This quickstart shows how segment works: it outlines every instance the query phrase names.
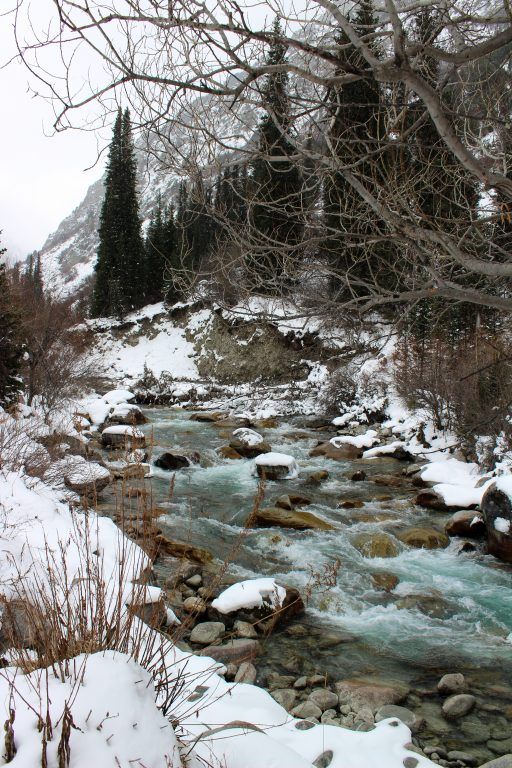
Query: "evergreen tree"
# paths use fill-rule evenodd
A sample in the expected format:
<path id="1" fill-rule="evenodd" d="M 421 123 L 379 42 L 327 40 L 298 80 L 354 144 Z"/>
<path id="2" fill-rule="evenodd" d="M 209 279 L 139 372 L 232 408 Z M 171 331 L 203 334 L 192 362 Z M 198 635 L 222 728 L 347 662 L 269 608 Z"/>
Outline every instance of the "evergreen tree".
<path id="1" fill-rule="evenodd" d="M 259 155 L 252 164 L 251 180 L 254 203 L 252 213 L 254 251 L 249 258 L 248 265 L 251 281 L 260 291 L 272 293 L 287 280 L 287 261 L 290 266 L 297 255 L 296 249 L 302 237 L 302 181 L 298 167 L 291 157 L 294 153 L 293 147 L 287 135 L 292 128 L 291 106 L 288 91 L 288 75 L 284 72 L 276 72 L 268 75 L 262 90 L 263 106 L 265 110 L 258 127 Z M 278 66 L 286 61 L 286 47 L 282 41 L 281 23 L 276 19 L 273 26 L 274 37 L 265 63 Z"/>
<path id="2" fill-rule="evenodd" d="M 23 349 L 18 330 L 19 325 L 16 317 L 12 310 L 9 287 L 4 263 L 0 263 L 0 406 L 5 407 L 12 403 L 22 388 L 19 374 L 22 362 Z M 7 250 L 0 247 L 0 260 Z"/>
<path id="3" fill-rule="evenodd" d="M 385 243 L 387 228 L 346 180 L 342 171 L 332 170 L 324 181 L 323 194 L 323 221 L 326 234 L 321 250 L 333 272 L 331 286 L 334 294 L 362 296 L 368 293 L 368 284 L 375 283 L 389 288 L 394 271 L 390 262 L 392 257 L 390 245 Z M 377 152 L 384 138 L 383 100 L 379 86 L 372 78 L 362 77 L 359 81 L 330 88 L 326 96 L 326 110 L 329 123 L 329 138 L 334 166 L 351 166 L 357 162 L 357 177 L 373 191 L 374 182 L 385 184 L 386 165 Z M 364 72 L 367 66 L 364 58 L 341 30 L 337 35 L 339 65 L 337 72 L 353 71 Z M 367 39 L 378 23 L 370 0 L 361 0 L 352 21 L 359 36 Z M 373 46 L 376 56 L 380 52 Z M 363 159 L 373 153 L 373 158 Z"/>
<path id="4" fill-rule="evenodd" d="M 164 288 L 164 275 L 166 263 L 169 256 L 167 238 L 167 224 L 160 194 L 147 230 L 145 244 L 145 284 L 144 299 L 146 303 L 154 303 L 162 300 Z"/>
<path id="5" fill-rule="evenodd" d="M 136 186 L 136 162 L 133 143 L 129 110 L 119 110 L 114 127 L 108 159 L 104 198 L 101 212 L 99 233 L 100 241 L 95 269 L 96 276 L 92 299 L 91 312 L 93 316 L 116 314 L 122 315 L 127 311 L 142 305 L 144 297 L 142 288 L 144 284 L 144 251 L 139 214 Z"/>

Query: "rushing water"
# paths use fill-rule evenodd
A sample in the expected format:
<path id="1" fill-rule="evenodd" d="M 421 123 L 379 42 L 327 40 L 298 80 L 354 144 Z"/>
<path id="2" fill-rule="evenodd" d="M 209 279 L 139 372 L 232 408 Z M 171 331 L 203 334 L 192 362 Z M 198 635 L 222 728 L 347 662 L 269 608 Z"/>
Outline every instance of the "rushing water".
<path id="1" fill-rule="evenodd" d="M 399 678 L 420 687 L 437 678 L 442 671 L 465 671 L 477 686 L 512 680 L 512 570 L 480 552 L 459 554 L 460 542 L 454 540 L 447 549 L 433 551 L 409 549 L 397 541 L 400 551 L 396 558 L 366 559 L 351 544 L 357 533 L 381 531 L 392 533 L 414 525 L 444 527 L 445 516 L 413 506 L 411 489 L 380 488 L 370 481 L 373 474 L 399 471 L 401 465 L 394 460 L 338 462 L 308 456 L 320 433 L 305 428 L 300 419 L 291 419 L 274 429 L 259 430 L 274 450 L 294 455 L 301 470 L 297 480 L 268 483 L 265 493 L 266 506 L 282 494 L 297 491 L 310 497 L 313 503 L 305 508 L 335 524 L 336 530 L 302 532 L 286 529 L 252 529 L 240 536 L 245 521 L 251 510 L 257 487 L 250 460 L 232 461 L 221 458 L 216 450 L 229 442 L 230 432 L 217 425 L 190 421 L 190 412 L 161 408 L 146 411 L 151 421 L 144 429 L 154 442 L 153 459 L 166 450 L 201 453 L 201 465 L 177 472 L 172 498 L 169 502 L 170 473 L 155 468 L 153 488 L 157 503 L 169 510 L 159 523 L 171 536 L 208 549 L 220 560 L 237 550 L 229 571 L 240 579 L 264 575 L 274 575 L 279 581 L 295 585 L 309 597 L 305 622 L 310 629 L 303 639 L 280 633 L 268 643 L 263 663 L 298 673 L 328 672 L 336 678 L 365 674 Z M 370 575 L 378 572 L 395 574 L 400 582 L 391 595 L 375 588 Z M 319 487 L 305 486 L 309 474 L 327 468 L 330 478 Z M 342 499 L 363 499 L 363 509 L 339 509 L 336 505 Z M 354 484 L 349 478 L 356 469 L 364 467 L 368 480 Z M 321 584 L 332 579 L 332 564 L 337 563 L 335 583 Z"/>

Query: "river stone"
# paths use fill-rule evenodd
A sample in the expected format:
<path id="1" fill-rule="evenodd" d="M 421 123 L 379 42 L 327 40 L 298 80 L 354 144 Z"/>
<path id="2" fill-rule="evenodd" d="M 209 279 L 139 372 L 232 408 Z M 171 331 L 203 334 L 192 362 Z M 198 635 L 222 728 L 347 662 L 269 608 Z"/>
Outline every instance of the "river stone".
<path id="1" fill-rule="evenodd" d="M 281 495 L 275 502 L 275 507 L 286 510 L 293 511 L 295 506 L 288 495 Z"/>
<path id="2" fill-rule="evenodd" d="M 195 589 L 199 588 L 202 584 L 202 578 L 200 574 L 197 573 L 185 580 L 187 585 Z"/>
<path id="3" fill-rule="evenodd" d="M 271 691 L 271 696 L 285 709 L 289 711 L 293 708 L 297 698 L 297 692 L 293 689 L 288 688 L 284 689 L 275 689 Z"/>
<path id="4" fill-rule="evenodd" d="M 371 575 L 372 580 L 376 588 L 381 589 L 387 592 L 391 592 L 398 585 L 399 581 L 398 577 L 396 575 L 389 573 L 377 573 Z"/>
<path id="5" fill-rule="evenodd" d="M 273 527 L 273 526 L 298 530 L 306 530 L 310 529 L 323 530 L 332 530 L 335 528 L 326 521 L 309 512 L 297 510 L 291 511 L 276 507 L 270 508 L 258 509 L 251 519 L 257 527 Z"/>
<path id="6" fill-rule="evenodd" d="M 512 768 L 512 753 L 506 754 L 498 758 L 492 760 L 479 767 L 482 768 Z"/>
<path id="7" fill-rule="evenodd" d="M 256 640 L 248 639 L 233 639 L 222 645 L 210 645 L 200 650 L 198 655 L 210 657 L 222 663 L 231 663 L 240 664 L 241 662 L 249 660 L 257 656 L 261 649 L 260 643 Z"/>
<path id="8" fill-rule="evenodd" d="M 276 689 L 280 689 L 289 688 L 293 685 L 294 677 L 289 675 L 283 675 L 279 673 L 275 672 L 271 672 L 267 675 L 266 682 L 266 687 L 271 691 Z"/>
<path id="9" fill-rule="evenodd" d="M 362 456 L 363 450 L 353 445 L 346 443 L 336 447 L 328 441 L 320 443 L 309 452 L 309 457 L 317 457 L 322 456 L 333 460 L 340 461 L 352 460 L 360 458 Z"/>
<path id="10" fill-rule="evenodd" d="M 196 547 L 189 544 L 170 539 L 162 534 L 158 534 L 155 538 L 155 544 L 159 554 L 168 554 L 175 558 L 183 558 L 187 560 L 191 560 L 201 564 L 205 564 L 213 560 L 212 554 L 207 550 Z"/>
<path id="11" fill-rule="evenodd" d="M 224 446 L 220 447 L 217 451 L 219 455 L 226 459 L 237 460 L 243 459 L 242 458 L 241 454 L 230 446 Z"/>
<path id="12" fill-rule="evenodd" d="M 337 706 L 339 700 L 337 695 L 329 690 L 324 688 L 317 688 L 312 691 L 309 696 L 308 699 L 312 701 L 323 711 L 330 709 Z"/>
<path id="13" fill-rule="evenodd" d="M 384 486 L 395 487 L 400 487 L 404 485 L 404 479 L 398 476 L 387 474 L 379 474 L 371 477 L 372 482 L 378 485 Z"/>
<path id="14" fill-rule="evenodd" d="M 289 493 L 288 496 L 289 499 L 294 506 L 310 505 L 312 502 L 311 498 L 297 493 Z"/>
<path id="15" fill-rule="evenodd" d="M 397 556 L 399 551 L 397 544 L 391 536 L 385 533 L 361 533 L 352 540 L 353 545 L 365 558 L 388 558 Z"/>
<path id="16" fill-rule="evenodd" d="M 481 538 L 485 535 L 486 527 L 483 518 L 478 514 L 471 510 L 461 510 L 454 513 L 445 526 L 446 535 L 453 536 L 476 538 Z"/>
<path id="17" fill-rule="evenodd" d="M 404 768 L 416 768 L 417 765 L 418 767 L 419 761 L 417 758 L 411 756 L 407 756 L 403 761 L 403 764 Z"/>
<path id="18" fill-rule="evenodd" d="M 443 533 L 432 528 L 425 528 L 415 527 L 398 534 L 398 538 L 407 545 L 415 548 L 428 549 L 446 548 L 449 543 L 448 537 Z"/>
<path id="19" fill-rule="evenodd" d="M 202 614 L 206 612 L 207 606 L 204 600 L 196 596 L 191 596 L 186 598 L 183 602 L 183 609 L 189 613 Z"/>
<path id="20" fill-rule="evenodd" d="M 115 411 L 108 416 L 104 424 L 113 425 L 138 425 L 148 423 L 148 419 L 137 405 L 133 404 L 123 404 L 123 406 L 117 414 Z"/>
<path id="21" fill-rule="evenodd" d="M 364 502 L 361 500 L 346 499 L 341 501 L 337 504 L 337 508 L 350 509 L 356 508 L 360 508 L 364 507 Z"/>
<path id="22" fill-rule="evenodd" d="M 312 765 L 316 768 L 327 768 L 331 765 L 334 754 L 332 750 L 326 750 L 313 761 Z"/>
<path id="23" fill-rule="evenodd" d="M 307 680 L 306 676 L 301 676 L 294 682 L 293 687 L 298 690 L 302 690 L 306 688 L 307 686 Z"/>
<path id="24" fill-rule="evenodd" d="M 146 447 L 146 439 L 144 434 L 136 427 L 123 427 L 117 427 L 118 430 L 124 429 L 124 431 L 115 432 L 109 432 L 117 428 L 113 427 L 108 428 L 101 433 L 101 442 L 103 447 L 111 449 L 131 450 Z"/>
<path id="25" fill-rule="evenodd" d="M 389 704 L 398 704 L 402 702 L 408 694 L 409 690 L 406 686 L 394 681 L 386 682 L 371 682 L 357 678 L 343 680 L 336 682 L 335 687 L 338 694 L 340 703 L 348 703 L 355 712 L 365 707 L 369 707 L 374 713 L 383 706 Z"/>
<path id="26" fill-rule="evenodd" d="M 476 703 L 475 697 L 469 694 L 457 694 L 451 696 L 443 703 L 442 708 L 443 715 L 448 719 L 457 719 L 466 715 L 473 709 Z"/>
<path id="27" fill-rule="evenodd" d="M 233 627 L 234 631 L 239 638 L 253 639 L 258 637 L 255 627 L 251 623 L 240 620 L 236 620 Z"/>
<path id="28" fill-rule="evenodd" d="M 481 508 L 485 522 L 486 528 L 488 552 L 507 563 L 512 563 L 512 496 L 508 493 L 497 488 L 494 482 L 485 492 L 482 499 Z M 508 531 L 502 530 L 508 525 Z M 500 521 L 497 528 L 497 521 Z"/>
<path id="29" fill-rule="evenodd" d="M 205 645 L 210 645 L 219 639 L 225 633 L 225 625 L 220 622 L 204 622 L 196 625 L 192 631 L 190 637 L 190 642 Z"/>
<path id="30" fill-rule="evenodd" d="M 441 619 L 445 618 L 450 614 L 449 606 L 441 595 L 423 594 L 412 594 L 399 598 L 395 604 L 398 609 L 402 609 L 409 610 L 414 609 L 418 610 L 424 614 L 431 617 Z"/>
<path id="31" fill-rule="evenodd" d="M 437 687 L 438 691 L 442 694 L 456 694 L 461 693 L 465 690 L 466 686 L 464 675 L 460 673 L 447 673 L 439 681 Z"/>
<path id="32" fill-rule="evenodd" d="M 225 418 L 227 414 L 224 412 L 215 411 L 217 412 L 200 412 L 193 414 L 190 418 L 191 421 L 204 422 L 208 423 L 212 423 L 220 421 Z"/>
<path id="33" fill-rule="evenodd" d="M 467 742 L 480 744 L 488 741 L 491 737 L 491 730 L 488 724 L 479 719 L 479 717 L 473 714 L 464 718 L 458 726 L 464 735 Z"/>
<path id="34" fill-rule="evenodd" d="M 234 678 L 235 682 L 250 684 L 256 683 L 257 671 L 255 667 L 252 663 L 248 662 L 242 662 Z"/>
<path id="35" fill-rule="evenodd" d="M 177 470 L 189 467 L 191 463 L 186 456 L 181 455 L 170 452 L 165 452 L 160 457 L 155 460 L 155 466 L 168 471 Z"/>
<path id="36" fill-rule="evenodd" d="M 385 705 L 378 709 L 375 715 L 375 722 L 390 718 L 396 718 L 405 724 L 411 731 L 414 734 L 418 732 L 424 724 L 424 721 L 413 712 L 407 708 L 395 705 Z"/>
<path id="37" fill-rule="evenodd" d="M 510 757 L 509 753 L 512 753 L 512 737 L 504 740 L 489 740 L 487 743 L 488 748 L 493 752 L 499 755 L 504 755 Z"/>
<path id="38" fill-rule="evenodd" d="M 477 766 L 478 762 L 477 758 L 469 753 L 458 750 L 452 750 L 448 752 L 448 760 L 459 761 L 464 763 L 469 766 Z"/>
<path id="39" fill-rule="evenodd" d="M 432 490 L 422 490 L 416 497 L 414 503 L 425 508 L 446 512 L 448 508 L 441 496 Z"/>
<path id="40" fill-rule="evenodd" d="M 329 472 L 326 470 L 320 470 L 311 474 L 306 482 L 307 485 L 319 485 L 325 480 L 329 478 Z"/>
<path id="41" fill-rule="evenodd" d="M 312 701 L 309 700 L 301 703 L 292 709 L 291 714 L 295 717 L 307 719 L 313 718 L 320 719 L 322 714 L 322 710 Z"/>
<path id="42" fill-rule="evenodd" d="M 263 441 L 255 445 L 249 445 L 242 440 L 235 437 L 229 442 L 229 447 L 240 455 L 245 458 L 252 459 L 262 454 L 268 453 L 272 452 L 272 447 L 268 443 Z"/>
<path id="43" fill-rule="evenodd" d="M 359 470 L 355 472 L 354 472 L 350 478 L 352 482 L 360 482 L 366 480 L 367 475 L 365 471 L 363 470 Z"/>

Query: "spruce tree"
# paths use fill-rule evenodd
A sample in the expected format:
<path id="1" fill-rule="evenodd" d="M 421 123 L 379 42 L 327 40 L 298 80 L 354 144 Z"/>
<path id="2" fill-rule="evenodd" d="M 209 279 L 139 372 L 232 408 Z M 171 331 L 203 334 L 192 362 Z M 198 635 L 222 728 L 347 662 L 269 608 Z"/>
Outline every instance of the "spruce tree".
<path id="1" fill-rule="evenodd" d="M 17 394 L 23 389 L 19 374 L 22 362 L 23 348 L 19 334 L 19 323 L 12 309 L 11 297 L 4 263 L 0 263 L 0 406 L 5 407 L 15 401 Z M 0 260 L 7 250 L 0 247 Z"/>
<path id="2" fill-rule="evenodd" d="M 292 158 L 294 151 L 288 135 L 292 128 L 291 106 L 288 91 L 288 75 L 284 72 L 277 72 L 267 75 L 262 91 L 262 105 L 265 110 L 258 127 L 259 156 L 252 162 L 251 174 L 252 196 L 254 200 L 251 217 L 253 230 L 254 251 L 248 259 L 249 274 L 253 286 L 264 292 L 273 293 L 287 282 L 287 261 L 290 266 L 297 255 L 296 248 L 300 242 L 303 230 L 302 221 L 302 182 L 299 168 Z M 276 19 L 273 26 L 273 40 L 266 60 L 266 64 L 278 66 L 286 61 L 286 47 L 282 40 L 282 31 L 280 21 Z"/>
<path id="3" fill-rule="evenodd" d="M 100 218 L 99 236 L 100 240 L 95 268 L 96 274 L 91 310 L 93 316 L 116 314 L 120 315 L 143 304 L 144 268 L 144 251 L 139 214 L 136 186 L 136 164 L 129 111 L 119 109 L 115 123 L 108 158 L 104 198 Z"/>
<path id="4" fill-rule="evenodd" d="M 159 195 L 147 230 L 145 242 L 145 282 L 144 299 L 146 303 L 154 303 L 162 300 L 164 287 L 164 274 L 166 262 L 169 255 L 167 251 L 166 225 L 165 214 L 162 204 L 161 196 Z"/>
<path id="5" fill-rule="evenodd" d="M 362 296 L 369 292 L 369 286 L 375 283 L 388 288 L 394 271 L 390 263 L 390 245 L 385 243 L 387 232 L 385 225 L 346 180 L 342 170 L 332 170 L 325 179 L 323 189 L 323 221 L 326 235 L 321 250 L 332 271 L 331 286 L 334 295 Z M 385 184 L 385 165 L 378 152 L 384 138 L 383 99 L 378 83 L 363 76 L 360 80 L 340 86 L 331 86 L 326 95 L 326 111 L 329 124 L 329 139 L 334 167 L 355 166 L 358 178 L 373 191 L 374 180 Z M 338 75 L 347 71 L 364 72 L 367 66 L 364 58 L 341 29 L 337 35 L 339 65 L 337 69 Z M 377 24 L 371 0 L 361 0 L 352 21 L 359 37 L 368 38 Z M 373 159 L 364 160 L 365 156 L 373 154 Z M 375 54 L 380 55 L 370 41 Z"/>

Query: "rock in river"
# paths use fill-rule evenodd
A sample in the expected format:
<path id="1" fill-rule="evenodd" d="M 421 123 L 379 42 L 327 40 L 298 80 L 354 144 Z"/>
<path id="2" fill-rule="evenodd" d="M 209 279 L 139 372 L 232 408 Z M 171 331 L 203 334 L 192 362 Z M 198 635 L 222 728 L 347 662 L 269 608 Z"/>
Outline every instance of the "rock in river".
<path id="1" fill-rule="evenodd" d="M 298 477 L 298 466 L 293 456 L 275 452 L 271 452 L 257 456 L 254 461 L 254 467 L 256 475 L 267 480 L 273 480 L 292 479 Z"/>
<path id="2" fill-rule="evenodd" d="M 412 528 L 398 534 L 398 538 L 404 543 L 412 547 L 422 549 L 427 549 L 446 548 L 449 543 L 448 537 L 443 533 L 432 528 Z"/>
<path id="3" fill-rule="evenodd" d="M 398 556 L 398 547 L 394 539 L 386 533 L 360 533 L 352 542 L 353 546 L 365 557 L 370 558 L 374 558 L 381 557 L 386 558 Z"/>
<path id="4" fill-rule="evenodd" d="M 476 701 L 475 697 L 469 694 L 457 694 L 452 696 L 451 696 L 443 703 L 442 708 L 443 715 L 448 719 L 457 719 L 466 715 L 472 710 L 475 705 Z"/>
<path id="5" fill-rule="evenodd" d="M 485 492 L 481 504 L 486 527 L 487 542 L 489 553 L 505 562 L 512 563 L 512 479 L 509 475 L 497 479 Z"/>
<path id="6" fill-rule="evenodd" d="M 461 510 L 454 513 L 446 524 L 445 529 L 446 533 L 450 536 L 459 536 L 471 538 L 481 538 L 485 536 L 486 528 L 484 520 L 479 514 L 474 511 L 468 510 Z"/>
<path id="7" fill-rule="evenodd" d="M 177 470 L 188 467 L 192 464 L 188 457 L 170 452 L 165 452 L 155 460 L 155 466 L 168 471 Z"/>
<path id="8" fill-rule="evenodd" d="M 309 512 L 297 510 L 287 510 L 279 507 L 271 507 L 257 510 L 253 519 L 255 527 L 272 527 L 291 528 L 297 530 L 306 530 L 310 529 L 323 530 L 333 530 L 334 527 L 326 521 Z"/>

